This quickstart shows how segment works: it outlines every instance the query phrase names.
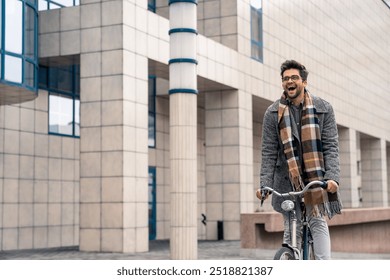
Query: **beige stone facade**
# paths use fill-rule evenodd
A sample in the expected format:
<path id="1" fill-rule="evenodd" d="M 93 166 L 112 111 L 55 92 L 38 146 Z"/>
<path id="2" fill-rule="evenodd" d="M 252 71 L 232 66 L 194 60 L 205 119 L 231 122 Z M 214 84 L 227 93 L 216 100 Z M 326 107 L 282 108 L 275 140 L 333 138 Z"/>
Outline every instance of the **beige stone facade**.
<path id="1" fill-rule="evenodd" d="M 85 0 L 78 6 L 39 12 L 39 56 L 41 62 L 59 64 L 75 63 L 80 65 L 80 139 L 48 134 L 48 92 L 42 89 L 34 101 L 0 107 L 0 250 L 11 250 L 76 246 L 86 251 L 144 252 L 148 250 L 148 167 L 156 167 L 156 239 L 169 239 L 171 232 L 171 175 L 170 121 L 173 113 L 182 108 L 170 108 L 168 63 L 170 46 L 168 1 L 156 1 L 156 13 L 147 10 L 147 0 Z M 218 222 L 223 222 L 223 239 L 240 240 L 240 214 L 272 210 L 268 202 L 261 210 L 253 194 L 259 185 L 262 116 L 266 108 L 281 95 L 280 64 L 287 59 L 295 59 L 303 63 L 309 71 L 308 88 L 312 93 L 328 100 L 334 107 L 339 130 L 342 179 L 341 183 L 343 204 L 346 208 L 367 207 L 389 207 L 390 197 L 390 103 L 388 66 L 390 62 L 389 45 L 390 10 L 381 0 L 333 1 L 304 0 L 290 1 L 262 1 L 263 59 L 259 61 L 251 58 L 251 0 L 198 0 L 197 73 L 197 134 L 188 134 L 197 140 L 197 239 L 218 239 Z M 156 76 L 156 108 L 155 147 L 148 147 L 148 75 Z"/>

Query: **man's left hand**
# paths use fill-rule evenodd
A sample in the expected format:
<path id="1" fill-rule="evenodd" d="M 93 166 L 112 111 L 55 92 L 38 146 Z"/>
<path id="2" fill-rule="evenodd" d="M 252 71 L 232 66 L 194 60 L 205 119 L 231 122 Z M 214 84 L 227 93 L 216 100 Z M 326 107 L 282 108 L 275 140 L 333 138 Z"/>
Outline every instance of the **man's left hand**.
<path id="1" fill-rule="evenodd" d="M 328 180 L 327 183 L 327 192 L 334 193 L 336 193 L 338 189 L 339 186 L 338 185 L 334 180 Z"/>

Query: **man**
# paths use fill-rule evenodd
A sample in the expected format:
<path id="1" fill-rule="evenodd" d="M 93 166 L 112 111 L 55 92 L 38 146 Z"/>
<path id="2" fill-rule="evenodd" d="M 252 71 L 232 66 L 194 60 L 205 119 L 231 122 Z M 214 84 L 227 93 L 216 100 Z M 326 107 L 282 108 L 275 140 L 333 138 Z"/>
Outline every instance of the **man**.
<path id="1" fill-rule="evenodd" d="M 261 187 L 266 186 L 271 187 L 280 192 L 285 192 L 302 189 L 304 185 L 313 180 L 327 181 L 327 189 L 323 190 L 320 186 L 314 186 L 305 195 L 303 199 L 314 242 L 313 242 L 316 259 L 331 259 L 331 250 L 329 230 L 324 216 L 332 217 L 336 214 L 340 214 L 342 206 L 338 193 L 339 172 L 338 133 L 334 114 L 332 106 L 324 100 L 309 93 L 306 89 L 308 72 L 302 64 L 293 60 L 287 60 L 281 66 L 282 87 L 284 91 L 280 99 L 275 102 L 266 110 L 263 122 L 262 145 L 262 160 L 260 180 L 260 188 L 255 195 L 260 199 L 265 199 L 269 195 L 261 191 Z M 284 217 L 284 233 L 283 242 L 290 244 L 290 239 L 288 214 L 281 209 L 282 198 L 272 196 L 272 205 L 275 210 L 282 213 Z M 297 207 L 298 218 L 302 214 L 300 207 Z M 299 231 L 298 244 L 301 244 L 301 231 Z"/>

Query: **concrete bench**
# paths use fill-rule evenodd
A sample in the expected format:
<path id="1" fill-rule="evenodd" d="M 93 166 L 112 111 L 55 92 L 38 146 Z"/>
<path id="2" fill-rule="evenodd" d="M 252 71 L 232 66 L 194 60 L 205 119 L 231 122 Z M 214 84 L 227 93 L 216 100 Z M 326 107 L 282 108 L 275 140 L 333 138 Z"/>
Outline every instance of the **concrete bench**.
<path id="1" fill-rule="evenodd" d="M 354 209 L 344 209 L 341 215 L 337 215 L 328 221 L 331 238 L 332 251 L 337 252 L 383 253 L 390 253 L 390 208 L 356 208 Z M 252 213 L 241 214 L 241 249 L 276 249 L 280 247 L 282 241 L 283 231 L 283 219 L 282 215 L 276 212 L 258 212 Z"/>

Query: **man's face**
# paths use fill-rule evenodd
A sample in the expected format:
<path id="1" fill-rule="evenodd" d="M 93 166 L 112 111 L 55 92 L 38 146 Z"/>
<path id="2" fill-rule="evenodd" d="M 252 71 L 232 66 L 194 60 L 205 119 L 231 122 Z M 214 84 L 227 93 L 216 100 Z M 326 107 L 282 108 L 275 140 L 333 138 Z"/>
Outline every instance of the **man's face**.
<path id="1" fill-rule="evenodd" d="M 282 79 L 282 86 L 288 97 L 292 100 L 296 99 L 304 93 L 304 89 L 307 85 L 307 81 L 303 81 L 299 73 L 299 70 L 295 69 L 289 69 L 285 71 L 284 71 Z"/>

